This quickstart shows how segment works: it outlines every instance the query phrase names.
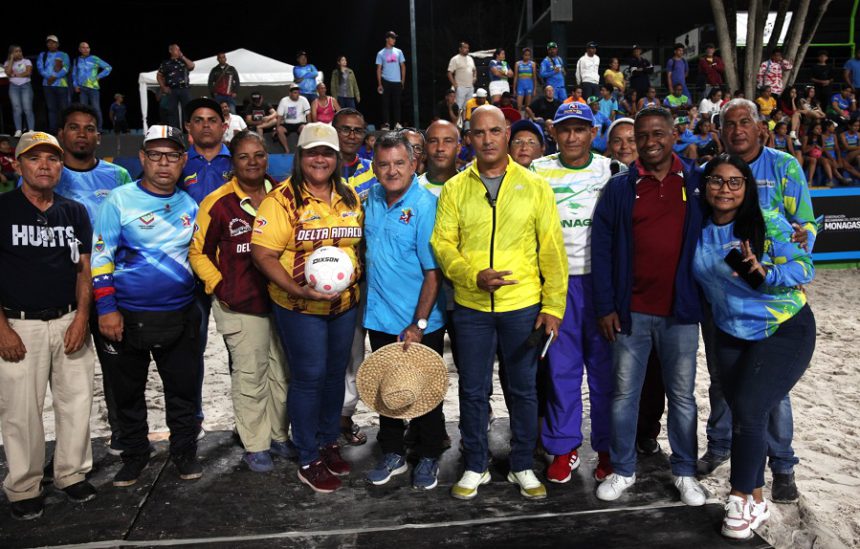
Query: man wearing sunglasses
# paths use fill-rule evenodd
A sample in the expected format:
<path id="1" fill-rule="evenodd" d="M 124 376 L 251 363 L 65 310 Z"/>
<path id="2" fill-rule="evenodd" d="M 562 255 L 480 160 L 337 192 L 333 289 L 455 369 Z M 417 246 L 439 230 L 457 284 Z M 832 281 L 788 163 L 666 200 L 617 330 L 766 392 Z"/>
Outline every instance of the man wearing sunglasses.
<path id="1" fill-rule="evenodd" d="M 89 421 L 92 401 L 94 360 L 87 326 L 91 300 L 89 264 L 92 232 L 84 205 L 53 193 L 63 169 L 63 150 L 54 136 L 42 132 L 26 132 L 16 146 L 14 167 L 22 176 L 22 186 L 0 197 L 0 261 L 4 273 L 0 278 L 0 428 L 8 464 L 8 473 L 2 485 L 10 504 L 12 517 L 19 520 L 35 519 L 43 514 L 41 482 L 45 456 L 45 441 L 42 413 L 47 385 L 51 383 L 55 418 L 58 426 L 54 463 L 54 485 L 76 503 L 93 500 L 97 490 L 85 479 L 92 467 Z"/>
<path id="2" fill-rule="evenodd" d="M 117 410 L 123 466 L 114 477 L 113 486 L 125 487 L 135 484 L 150 458 L 145 391 L 150 358 L 154 359 L 164 386 L 167 424 L 170 429 L 170 455 L 182 480 L 202 477 L 202 468 L 196 458 L 197 438 L 200 426 L 196 417 L 201 370 L 193 366 L 199 361 L 201 312 L 194 305 L 195 280 L 187 257 L 198 207 L 189 194 L 175 187 L 187 159 L 186 146 L 180 130 L 174 127 L 157 125 L 148 129 L 139 156 L 143 169 L 142 180 L 115 189 L 101 206 L 95 223 L 92 265 L 94 294 L 101 335 L 117 344 L 116 351 L 103 366 L 113 371 L 111 379 Z"/>

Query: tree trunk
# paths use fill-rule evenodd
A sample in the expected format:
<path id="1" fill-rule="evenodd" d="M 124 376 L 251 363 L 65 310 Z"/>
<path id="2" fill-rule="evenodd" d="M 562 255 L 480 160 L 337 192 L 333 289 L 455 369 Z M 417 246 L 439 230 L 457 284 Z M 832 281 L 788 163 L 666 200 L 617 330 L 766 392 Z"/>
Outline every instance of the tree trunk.
<path id="1" fill-rule="evenodd" d="M 790 31 L 787 37 L 786 45 L 784 49 L 784 58 L 789 60 L 797 66 L 796 57 L 800 44 L 811 0 L 800 0 L 798 8 L 794 13 L 792 18 Z"/>
<path id="2" fill-rule="evenodd" d="M 771 35 L 766 48 L 768 55 L 778 44 L 779 37 L 782 33 L 782 29 L 784 25 L 787 11 L 791 0 L 780 0 L 777 10 L 777 14 L 772 34 Z"/>
<path id="3" fill-rule="evenodd" d="M 755 21 L 755 39 L 753 53 L 753 60 L 752 65 L 756 75 L 762 61 L 763 52 L 764 30 L 766 26 L 771 0 L 761 0 L 757 8 L 757 13 Z M 754 89 L 758 86 L 753 82 Z"/>
<path id="4" fill-rule="evenodd" d="M 758 19 L 762 0 L 750 0 L 748 14 L 745 54 L 744 83 L 743 90 L 744 88 L 745 97 L 751 100 L 755 98 L 756 82 L 756 78 L 758 66 L 755 62 L 756 56 L 756 36 L 758 28 L 760 27 Z"/>
<path id="5" fill-rule="evenodd" d="M 725 72 L 726 82 L 732 91 L 739 88 L 738 75 L 736 61 L 736 53 L 735 42 L 732 38 L 733 34 L 730 30 L 729 20 L 733 26 L 735 23 L 735 18 L 727 19 L 726 11 L 723 0 L 710 0 L 718 38 L 718 44 L 725 67 Z"/>
<path id="6" fill-rule="evenodd" d="M 818 8 L 818 12 L 810 30 L 799 51 L 795 59 L 791 59 L 794 64 L 793 68 L 790 72 L 788 77 L 784 83 L 786 88 L 793 85 L 806 54 L 810 44 L 814 38 L 818 28 L 832 0 L 821 0 Z M 829 98 L 820 99 L 823 103 L 829 100 Z"/>

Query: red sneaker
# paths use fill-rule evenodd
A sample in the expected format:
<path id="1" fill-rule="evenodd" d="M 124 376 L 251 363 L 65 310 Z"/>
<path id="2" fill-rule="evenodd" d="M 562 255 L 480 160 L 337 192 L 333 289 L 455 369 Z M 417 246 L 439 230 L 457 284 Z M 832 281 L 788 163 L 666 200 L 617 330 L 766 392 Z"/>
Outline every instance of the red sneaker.
<path id="1" fill-rule="evenodd" d="M 351 465 L 341 457 L 339 444 L 330 444 L 320 450 L 320 457 L 325 466 L 333 475 L 342 476 L 350 475 L 351 470 Z"/>
<path id="2" fill-rule="evenodd" d="M 297 472 L 299 480 L 311 487 L 314 491 L 322 493 L 330 493 L 341 487 L 341 480 L 332 474 L 320 458 L 307 466 L 300 467 Z"/>
<path id="3" fill-rule="evenodd" d="M 598 462 L 594 472 L 594 477 L 597 482 L 601 482 L 606 479 L 609 475 L 613 473 L 613 468 L 611 464 L 609 452 L 598 452 Z"/>
<path id="4" fill-rule="evenodd" d="M 573 450 L 565 454 L 555 456 L 547 471 L 547 478 L 550 482 L 559 483 L 567 483 L 571 478 L 572 472 L 579 467 L 580 461 L 577 450 Z"/>

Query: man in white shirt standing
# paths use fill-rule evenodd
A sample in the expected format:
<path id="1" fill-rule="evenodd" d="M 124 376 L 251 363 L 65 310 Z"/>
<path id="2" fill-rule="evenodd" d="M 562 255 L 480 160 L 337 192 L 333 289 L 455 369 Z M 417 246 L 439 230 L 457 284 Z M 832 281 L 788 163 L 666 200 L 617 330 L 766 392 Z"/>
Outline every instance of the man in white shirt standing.
<path id="1" fill-rule="evenodd" d="M 454 55 L 449 62 L 447 71 L 449 81 L 456 91 L 456 101 L 461 111 L 464 107 L 466 102 L 473 96 L 477 75 L 476 67 L 473 59 L 469 54 L 470 44 L 462 40 L 459 44 L 458 54 Z"/>
<path id="2" fill-rule="evenodd" d="M 582 87 L 584 97 L 599 96 L 599 78 L 600 80 L 599 70 L 600 58 L 596 55 L 597 43 L 592 41 L 586 45 L 586 52 L 578 61 L 576 67 L 576 80 Z"/>
<path id="3" fill-rule="evenodd" d="M 278 105 L 277 110 L 279 121 L 277 128 L 277 136 L 279 141 L 286 153 L 290 152 L 287 139 L 290 133 L 300 134 L 304 125 L 308 122 L 307 118 L 310 111 L 310 105 L 307 99 L 301 95 L 299 86 L 294 84 L 290 86 L 289 95 L 281 99 Z"/>

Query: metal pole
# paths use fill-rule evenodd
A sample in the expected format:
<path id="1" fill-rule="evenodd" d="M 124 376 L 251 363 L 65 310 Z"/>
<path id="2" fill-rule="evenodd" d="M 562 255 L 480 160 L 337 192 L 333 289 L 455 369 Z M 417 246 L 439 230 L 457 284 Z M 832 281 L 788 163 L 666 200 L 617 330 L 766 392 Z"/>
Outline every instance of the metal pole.
<path id="1" fill-rule="evenodd" d="M 410 0 L 410 29 L 412 49 L 411 55 L 412 65 L 412 84 L 413 106 L 413 127 L 419 127 L 418 89 L 418 72 L 417 49 L 416 27 L 415 4 L 415 0 Z"/>

